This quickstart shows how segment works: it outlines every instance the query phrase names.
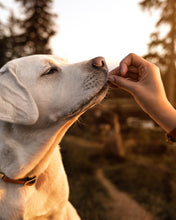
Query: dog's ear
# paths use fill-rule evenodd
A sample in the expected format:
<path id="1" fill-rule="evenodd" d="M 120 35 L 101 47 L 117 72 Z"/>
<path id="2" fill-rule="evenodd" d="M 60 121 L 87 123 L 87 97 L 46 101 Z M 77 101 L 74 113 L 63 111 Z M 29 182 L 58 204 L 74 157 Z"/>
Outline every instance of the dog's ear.
<path id="1" fill-rule="evenodd" d="M 1 120 L 17 124 L 22 124 L 27 125 L 34 124 L 37 120 L 39 116 L 39 114 L 37 106 L 34 100 L 29 92 L 19 80 L 15 74 L 13 69 L 9 64 L 9 68 L 7 64 L 1 68 L 0 71 L 0 120 Z"/>

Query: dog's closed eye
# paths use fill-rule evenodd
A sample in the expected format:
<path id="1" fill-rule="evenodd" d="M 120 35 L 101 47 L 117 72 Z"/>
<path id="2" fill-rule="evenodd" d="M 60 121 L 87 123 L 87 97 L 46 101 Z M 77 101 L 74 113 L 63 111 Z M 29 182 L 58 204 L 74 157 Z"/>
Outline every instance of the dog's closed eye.
<path id="1" fill-rule="evenodd" d="M 42 77 L 48 75 L 52 75 L 61 71 L 60 70 L 58 67 L 51 67 L 50 69 L 44 72 L 41 76 Z"/>

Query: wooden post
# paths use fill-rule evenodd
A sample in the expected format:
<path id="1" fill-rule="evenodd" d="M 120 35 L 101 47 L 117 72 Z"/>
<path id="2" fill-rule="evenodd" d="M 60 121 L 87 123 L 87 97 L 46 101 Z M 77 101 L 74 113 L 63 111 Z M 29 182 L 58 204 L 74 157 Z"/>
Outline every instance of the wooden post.
<path id="1" fill-rule="evenodd" d="M 119 121 L 118 116 L 117 114 L 113 114 L 113 118 L 114 132 L 115 142 L 116 144 L 117 156 L 124 157 L 125 157 L 125 149 L 122 138 L 121 132 L 120 125 Z"/>

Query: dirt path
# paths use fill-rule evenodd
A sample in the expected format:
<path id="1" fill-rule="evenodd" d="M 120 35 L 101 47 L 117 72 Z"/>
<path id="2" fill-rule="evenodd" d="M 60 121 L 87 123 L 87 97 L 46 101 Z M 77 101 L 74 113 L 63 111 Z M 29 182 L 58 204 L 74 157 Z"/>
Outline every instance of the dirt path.
<path id="1" fill-rule="evenodd" d="M 109 214 L 108 219 L 115 220 L 152 220 L 156 219 L 148 212 L 135 201 L 126 194 L 125 193 L 118 190 L 104 175 L 102 170 L 100 169 L 98 169 L 96 173 L 97 178 L 102 184 L 106 189 L 110 196 L 112 200 L 112 202 L 107 205 L 107 207 L 109 211 L 108 216 Z"/>

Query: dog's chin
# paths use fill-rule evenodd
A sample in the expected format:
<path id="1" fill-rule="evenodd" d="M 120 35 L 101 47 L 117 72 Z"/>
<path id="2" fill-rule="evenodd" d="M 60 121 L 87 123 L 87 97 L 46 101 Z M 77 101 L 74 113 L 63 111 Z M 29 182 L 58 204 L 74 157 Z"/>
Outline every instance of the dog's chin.
<path id="1" fill-rule="evenodd" d="M 89 99 L 84 102 L 80 104 L 80 106 L 76 109 L 67 114 L 67 119 L 70 119 L 74 117 L 79 116 L 81 115 L 89 109 L 91 108 L 102 101 L 106 95 L 108 90 L 108 85 L 106 82 L 103 87 L 96 93 L 89 98 Z"/>

